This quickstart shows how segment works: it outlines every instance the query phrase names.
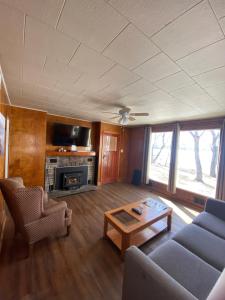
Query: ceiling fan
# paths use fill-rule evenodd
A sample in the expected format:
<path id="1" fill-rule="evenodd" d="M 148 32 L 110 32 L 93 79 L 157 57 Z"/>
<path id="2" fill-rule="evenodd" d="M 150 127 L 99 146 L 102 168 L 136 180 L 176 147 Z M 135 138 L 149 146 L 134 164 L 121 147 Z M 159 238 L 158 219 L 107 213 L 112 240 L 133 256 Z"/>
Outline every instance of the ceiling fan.
<path id="1" fill-rule="evenodd" d="M 110 114 L 117 115 L 111 118 L 112 119 L 117 119 L 118 117 L 118 123 L 121 125 L 127 125 L 129 121 L 134 121 L 137 119 L 133 117 L 136 116 L 136 117 L 143 116 L 149 116 L 149 113 L 131 113 L 131 108 L 127 107 L 124 107 L 120 109 L 118 113 L 104 112 Z"/>

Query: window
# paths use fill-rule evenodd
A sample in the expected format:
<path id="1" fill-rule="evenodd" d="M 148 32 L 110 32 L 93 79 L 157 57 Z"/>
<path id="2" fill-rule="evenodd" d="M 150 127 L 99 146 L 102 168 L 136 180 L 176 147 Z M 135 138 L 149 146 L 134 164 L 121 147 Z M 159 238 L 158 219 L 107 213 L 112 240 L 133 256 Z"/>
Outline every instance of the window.
<path id="1" fill-rule="evenodd" d="M 171 152 L 172 136 L 172 132 L 153 132 L 151 135 L 150 161 L 149 172 L 148 177 L 153 180 L 164 183 L 168 184 L 169 177 L 170 157 Z"/>
<path id="2" fill-rule="evenodd" d="M 217 176 L 218 158 L 219 145 L 220 137 L 220 129 L 213 129 L 211 130 L 204 130 L 182 131 L 180 133 L 178 161 L 177 187 L 193 192 L 204 195 L 214 197 L 215 193 Z"/>

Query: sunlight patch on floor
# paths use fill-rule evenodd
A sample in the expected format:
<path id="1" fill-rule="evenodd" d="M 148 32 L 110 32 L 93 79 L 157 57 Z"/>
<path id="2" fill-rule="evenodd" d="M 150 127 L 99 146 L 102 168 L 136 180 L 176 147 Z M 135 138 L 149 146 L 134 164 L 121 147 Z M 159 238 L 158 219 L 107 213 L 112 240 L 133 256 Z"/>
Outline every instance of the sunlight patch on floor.
<path id="1" fill-rule="evenodd" d="M 174 203 L 164 198 L 160 197 L 159 197 L 161 201 L 162 201 L 167 205 L 172 208 L 174 213 L 180 217 L 186 224 L 188 224 L 192 223 L 192 221 L 194 217 L 194 216 L 198 215 L 198 212 L 196 212 L 192 210 L 185 207 L 185 209 L 189 211 L 192 215 L 193 213 L 193 218 L 192 218 L 180 208 Z"/>

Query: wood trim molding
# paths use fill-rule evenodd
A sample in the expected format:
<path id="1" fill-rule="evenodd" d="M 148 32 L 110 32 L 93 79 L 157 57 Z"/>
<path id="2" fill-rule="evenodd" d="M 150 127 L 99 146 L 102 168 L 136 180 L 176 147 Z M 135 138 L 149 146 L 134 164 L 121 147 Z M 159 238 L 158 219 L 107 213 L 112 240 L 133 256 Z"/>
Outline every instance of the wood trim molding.
<path id="1" fill-rule="evenodd" d="M 96 156 L 96 152 L 92 151 L 78 151 L 74 152 L 70 151 L 65 152 L 53 151 L 47 151 L 46 154 L 46 156 Z"/>
<path id="2" fill-rule="evenodd" d="M 168 131 L 172 131 L 174 128 L 175 124 L 179 123 L 180 127 L 180 130 L 194 130 L 213 129 L 220 128 L 222 127 L 225 116 L 222 117 L 212 118 L 193 120 L 181 121 L 179 121 L 168 123 L 159 124 L 151 125 L 147 125 L 152 127 L 152 132 Z"/>

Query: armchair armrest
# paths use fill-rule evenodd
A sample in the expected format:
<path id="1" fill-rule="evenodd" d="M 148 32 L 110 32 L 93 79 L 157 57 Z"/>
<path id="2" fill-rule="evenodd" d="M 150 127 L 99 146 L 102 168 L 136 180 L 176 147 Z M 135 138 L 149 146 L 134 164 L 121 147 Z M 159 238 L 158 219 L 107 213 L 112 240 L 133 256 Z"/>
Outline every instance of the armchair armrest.
<path id="1" fill-rule="evenodd" d="M 212 214 L 217 217 L 224 221 L 225 221 L 225 201 L 218 200 L 211 198 L 209 198 L 206 203 L 205 207 L 205 211 Z"/>
<path id="2" fill-rule="evenodd" d="M 125 257 L 125 265 L 123 287 L 123 293 L 122 300 L 143 300 L 150 299 L 159 300 L 163 299 L 172 300 L 198 300 L 190 292 L 183 287 L 168 274 L 137 248 L 133 246 L 126 251 Z"/>
<path id="3" fill-rule="evenodd" d="M 50 205 L 45 207 L 43 212 L 43 216 L 47 216 L 51 214 L 59 211 L 60 210 L 66 210 L 67 206 L 66 202 L 65 201 L 57 202 L 56 203 L 55 200 L 53 205 Z"/>
<path id="4" fill-rule="evenodd" d="M 25 225 L 25 232 L 27 240 L 30 244 L 31 244 L 42 239 L 58 232 L 62 232 L 62 231 L 66 226 L 65 214 L 64 210 L 61 209 L 57 211 L 46 216 L 43 216 L 39 219 L 29 223 Z"/>

